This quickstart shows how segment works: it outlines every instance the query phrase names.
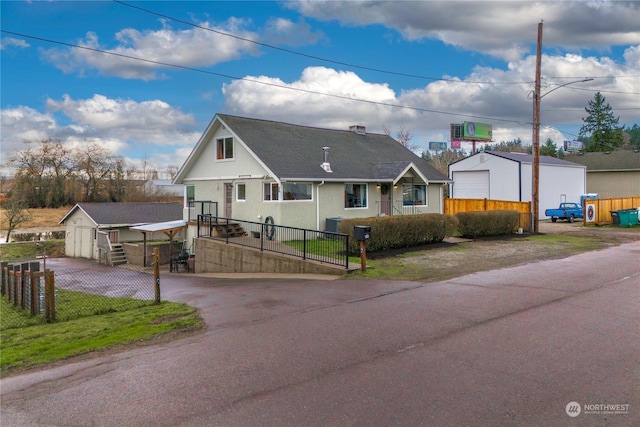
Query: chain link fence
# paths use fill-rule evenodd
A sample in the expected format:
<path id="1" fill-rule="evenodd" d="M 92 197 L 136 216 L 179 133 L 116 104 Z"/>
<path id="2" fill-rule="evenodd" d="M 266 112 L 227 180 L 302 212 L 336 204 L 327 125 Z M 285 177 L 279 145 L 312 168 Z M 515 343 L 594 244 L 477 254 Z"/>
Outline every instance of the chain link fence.
<path id="1" fill-rule="evenodd" d="M 53 321 L 60 322 L 84 317 L 128 310 L 156 303 L 159 299 L 159 290 L 153 268 L 128 265 L 113 267 L 95 263 L 71 260 L 64 262 L 52 260 L 12 264 L 2 262 L 2 274 L 1 291 L 2 295 L 1 328 L 6 329 Z"/>

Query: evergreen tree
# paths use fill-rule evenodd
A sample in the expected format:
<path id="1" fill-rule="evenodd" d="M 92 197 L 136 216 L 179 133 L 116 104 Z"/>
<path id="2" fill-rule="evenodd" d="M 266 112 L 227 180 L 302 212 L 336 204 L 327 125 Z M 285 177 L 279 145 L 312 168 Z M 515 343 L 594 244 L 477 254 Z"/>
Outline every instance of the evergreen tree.
<path id="1" fill-rule="evenodd" d="M 618 126 L 619 118 L 614 116 L 612 108 L 605 100 L 605 98 L 600 92 L 596 92 L 593 100 L 589 101 L 588 105 L 585 109 L 589 116 L 581 118 L 584 123 L 579 132 L 580 140 L 585 142 L 586 151 L 611 151 L 620 147 L 623 143 L 622 129 Z"/>
<path id="2" fill-rule="evenodd" d="M 540 155 L 546 156 L 557 157 L 558 150 L 551 138 L 548 138 L 545 144 L 541 146 L 540 147 Z"/>

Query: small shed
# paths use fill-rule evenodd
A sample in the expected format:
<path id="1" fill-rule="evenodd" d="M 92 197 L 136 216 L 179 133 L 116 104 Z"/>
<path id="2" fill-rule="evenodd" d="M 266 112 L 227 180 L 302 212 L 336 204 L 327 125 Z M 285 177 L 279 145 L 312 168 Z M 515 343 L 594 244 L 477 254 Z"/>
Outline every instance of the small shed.
<path id="1" fill-rule="evenodd" d="M 182 220 L 183 208 L 180 203 L 151 203 L 135 202 L 133 203 L 79 203 L 69 210 L 59 223 L 65 225 L 65 255 L 69 257 L 79 257 L 93 259 L 99 259 L 98 242 L 99 235 L 105 237 L 111 245 L 126 242 L 138 242 L 143 241 L 143 234 L 137 231 L 131 230 L 131 227 L 154 223 Z"/>
<path id="2" fill-rule="evenodd" d="M 452 198 L 475 199 L 487 199 L 517 201 L 525 202 L 532 201 L 533 155 L 522 153 L 513 153 L 489 151 L 482 151 L 449 165 L 449 177 L 453 182 L 450 193 Z M 582 165 L 557 158 L 548 156 L 540 156 L 539 167 L 539 217 L 544 217 L 545 209 L 555 207 L 562 201 L 579 201 L 582 194 L 586 193 L 586 167 Z"/>

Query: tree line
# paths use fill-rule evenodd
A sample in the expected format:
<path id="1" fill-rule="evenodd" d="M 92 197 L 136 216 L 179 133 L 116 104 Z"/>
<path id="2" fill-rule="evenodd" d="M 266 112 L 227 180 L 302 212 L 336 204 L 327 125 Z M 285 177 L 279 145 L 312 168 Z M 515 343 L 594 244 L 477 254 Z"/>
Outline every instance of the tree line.
<path id="1" fill-rule="evenodd" d="M 73 149 L 54 138 L 48 138 L 36 142 L 32 141 L 25 142 L 26 149 L 20 151 L 7 163 L 15 170 L 8 196 L 13 203 L 18 203 L 26 208 L 53 208 L 71 205 L 80 202 L 120 202 L 163 199 L 163 195 L 156 191 L 151 193 L 143 186 L 146 180 L 157 176 L 157 171 L 153 170 L 139 172 L 122 157 L 112 155 L 110 151 L 96 143 L 90 143 Z M 169 173 L 175 173 L 176 169 L 170 169 Z"/>

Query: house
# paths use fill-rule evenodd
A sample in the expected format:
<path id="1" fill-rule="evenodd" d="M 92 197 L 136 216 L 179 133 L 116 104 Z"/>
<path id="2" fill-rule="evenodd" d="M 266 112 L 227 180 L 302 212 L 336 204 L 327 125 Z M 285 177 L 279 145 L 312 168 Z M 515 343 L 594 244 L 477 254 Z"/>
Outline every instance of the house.
<path id="1" fill-rule="evenodd" d="M 66 213 L 59 223 L 65 225 L 65 255 L 71 257 L 79 257 L 100 260 L 101 250 L 109 246 L 119 247 L 124 242 L 141 242 L 145 237 L 141 232 L 129 229 L 132 227 L 150 224 L 181 220 L 183 211 L 181 203 L 78 203 Z M 156 240 L 163 240 L 167 238 L 164 234 L 159 233 Z"/>
<path id="2" fill-rule="evenodd" d="M 588 193 L 597 193 L 602 198 L 615 198 L 640 196 L 640 151 L 624 150 L 618 150 L 611 152 L 592 152 L 566 155 L 565 159 L 586 166 L 586 187 Z"/>
<path id="3" fill-rule="evenodd" d="M 334 219 L 422 213 L 443 213 L 443 189 L 449 179 L 388 135 L 367 133 L 364 126 L 353 126 L 348 130 L 334 130 L 221 114 L 217 114 L 208 126 L 174 179 L 174 184 L 185 184 L 188 201 L 203 200 L 217 203 L 218 216 L 248 221 L 261 221 L 270 216 L 278 225 L 326 231 Z"/>
<path id="4" fill-rule="evenodd" d="M 453 182 L 450 194 L 452 198 L 487 199 L 532 202 L 532 183 L 533 155 L 521 153 L 512 153 L 492 151 L 481 151 L 473 155 L 453 163 L 449 167 L 449 177 Z M 539 209 L 539 217 L 544 218 L 545 209 L 558 206 L 561 201 L 579 201 L 582 194 L 586 193 L 586 168 L 582 165 L 553 157 L 547 156 L 539 156 L 539 189 L 538 193 Z"/>

